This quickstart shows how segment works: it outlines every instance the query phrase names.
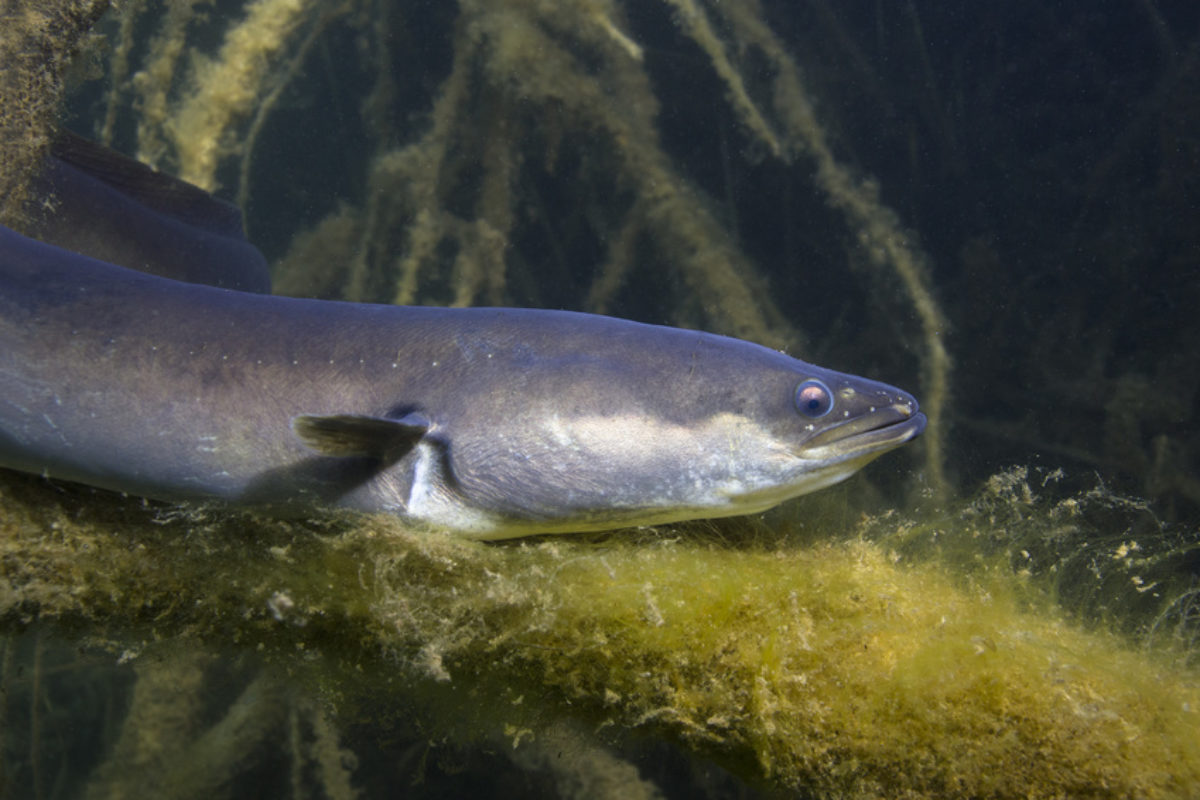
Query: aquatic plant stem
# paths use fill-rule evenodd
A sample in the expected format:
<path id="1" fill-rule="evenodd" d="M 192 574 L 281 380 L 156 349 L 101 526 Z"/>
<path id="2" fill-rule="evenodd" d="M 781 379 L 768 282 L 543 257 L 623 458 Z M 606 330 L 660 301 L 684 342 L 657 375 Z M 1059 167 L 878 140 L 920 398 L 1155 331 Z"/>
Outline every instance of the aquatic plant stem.
<path id="1" fill-rule="evenodd" d="M 224 155 L 239 152 L 241 144 L 231 134 L 230 128 L 234 121 L 248 115 L 261 98 L 267 76 L 272 70 L 272 62 L 289 43 L 296 30 L 307 18 L 309 0 L 256 0 L 249 7 L 242 21 L 228 31 L 221 49 L 213 61 L 204 63 L 195 71 L 195 86 L 175 109 L 164 125 L 179 161 L 179 177 L 207 190 L 215 189 L 217 164 Z"/>

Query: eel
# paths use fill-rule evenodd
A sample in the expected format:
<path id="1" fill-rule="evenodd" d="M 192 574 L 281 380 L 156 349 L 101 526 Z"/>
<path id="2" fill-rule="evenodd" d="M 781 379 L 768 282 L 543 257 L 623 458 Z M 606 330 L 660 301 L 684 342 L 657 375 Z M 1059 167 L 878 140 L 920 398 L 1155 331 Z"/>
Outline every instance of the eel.
<path id="1" fill-rule="evenodd" d="M 294 515 L 321 505 L 395 514 L 414 524 L 480 539 L 608 529 L 753 513 L 845 479 L 876 457 L 919 436 L 927 422 L 912 395 L 886 384 L 815 366 L 761 345 L 713 334 L 570 311 L 511 308 L 406 307 L 275 296 L 261 292 L 261 255 L 225 223 L 218 226 L 229 241 L 187 273 L 172 272 L 169 224 L 196 227 L 202 240 L 213 234 L 212 214 L 162 198 L 189 191 L 119 155 L 111 157 L 97 179 L 130 203 L 95 239 L 157 239 L 161 268 L 142 256 L 124 257 L 125 245 L 52 244 L 46 230 L 89 226 L 89 203 L 64 203 L 66 222 L 33 224 L 27 234 L 0 228 L 0 466 L 166 501 L 216 500 Z M 73 191 L 76 182 L 56 178 L 57 154 L 45 170 L 48 193 Z M 221 253 L 210 277 L 202 265 Z"/>

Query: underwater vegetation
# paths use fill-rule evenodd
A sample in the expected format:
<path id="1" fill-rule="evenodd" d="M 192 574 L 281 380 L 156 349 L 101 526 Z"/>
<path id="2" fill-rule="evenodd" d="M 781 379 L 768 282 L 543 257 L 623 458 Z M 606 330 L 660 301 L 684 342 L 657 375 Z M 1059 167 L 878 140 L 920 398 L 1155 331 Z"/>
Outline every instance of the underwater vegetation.
<path id="1" fill-rule="evenodd" d="M 1200 341 L 1196 209 L 1200 86 L 1200 14 L 1153 0 L 1098 12 L 1025 3 L 964 13 L 931 3 L 467 0 L 457 3 L 263 1 L 6 2 L 0 11 L 0 217 L 15 228 L 47 198 L 28 198 L 23 186 L 59 122 L 239 202 L 283 293 L 379 302 L 566 307 L 730 333 L 916 389 L 931 425 L 920 445 L 842 486 L 756 519 L 490 546 L 407 530 L 388 519 L 350 515 L 279 521 L 210 508 L 164 506 L 4 473 L 0 491 L 0 794 L 28 797 L 364 797 L 488 792 L 491 796 L 1193 797 L 1200 782 L 1199 588 Z"/>
<path id="2" fill-rule="evenodd" d="M 951 514 L 922 524 L 891 515 L 867 520 L 848 538 L 787 530 L 810 521 L 782 518 L 756 532 L 700 525 L 606 537 L 558 537 L 500 547 L 405 530 L 389 518 L 343 515 L 288 523 L 208 509 L 181 511 L 15 477 L 4 483 L 0 610 L 14 632 L 3 647 L 6 769 L 13 787 L 85 781 L 87 797 L 122 797 L 152 787 L 158 797 L 242 796 L 262 792 L 304 797 L 353 797 L 357 787 L 400 783 L 433 797 L 455 785 L 420 763 L 471 745 L 522 760 L 549 785 L 612 785 L 567 796 L 626 796 L 633 768 L 606 748 L 634 757 L 650 742 L 701 755 L 753 785 L 838 797 L 1187 797 L 1200 779 L 1200 687 L 1194 669 L 1195 587 L 1182 587 L 1169 564 L 1153 564 L 1154 536 L 1131 537 L 1143 513 L 1100 491 L 1053 503 L 1036 498 L 1034 477 L 1015 472 Z M 1144 651 L 1118 632 L 1066 616 L 1046 574 L 1095 570 L 1126 589 L 1102 588 L 1110 606 L 1146 587 L 1176 605 L 1177 617 L 1156 620 L 1156 646 Z M 96 681 L 125 701 L 125 712 L 55 695 L 48 689 L 79 653 L 44 660 L 63 636 L 109 654 Z M 64 748 L 73 722 L 66 705 L 96 717 L 105 746 L 79 752 Z M 1096 563 L 1083 570 L 1048 555 L 1065 539 L 1092 542 Z M 1124 541 L 1097 541 L 1098 517 L 1124 516 Z M 424 754 L 381 756 L 365 731 Z M 964 540 L 979 542 L 970 561 L 930 551 Z M 582 753 L 553 771 L 541 763 L 565 744 Z"/>

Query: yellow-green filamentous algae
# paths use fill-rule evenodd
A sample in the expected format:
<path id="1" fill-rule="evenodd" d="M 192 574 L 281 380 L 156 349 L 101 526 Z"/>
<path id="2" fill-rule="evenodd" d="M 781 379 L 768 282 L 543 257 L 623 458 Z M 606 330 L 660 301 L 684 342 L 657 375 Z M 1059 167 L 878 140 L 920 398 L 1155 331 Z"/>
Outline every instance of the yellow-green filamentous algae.
<path id="1" fill-rule="evenodd" d="M 0 512 L 0 617 L 11 632 L 35 619 L 80 638 L 106 641 L 127 658 L 167 642 L 257 655 L 345 717 L 421 689 L 427 728 L 463 736 L 506 737 L 519 749 L 562 720 L 612 738 L 648 734 L 714 760 L 751 782 L 835 797 L 1190 797 L 1200 785 L 1200 686 L 1179 652 L 1140 650 L 1118 635 L 1073 624 L 1021 575 L 1001 564 L 953 571 L 940 559 L 900 557 L 892 546 L 859 536 L 822 543 L 736 543 L 688 528 L 672 538 L 622 535 L 492 546 L 402 528 L 387 518 L 351 515 L 287 523 L 222 512 L 174 512 L 83 490 L 64 491 L 33 479 L 4 473 Z"/>

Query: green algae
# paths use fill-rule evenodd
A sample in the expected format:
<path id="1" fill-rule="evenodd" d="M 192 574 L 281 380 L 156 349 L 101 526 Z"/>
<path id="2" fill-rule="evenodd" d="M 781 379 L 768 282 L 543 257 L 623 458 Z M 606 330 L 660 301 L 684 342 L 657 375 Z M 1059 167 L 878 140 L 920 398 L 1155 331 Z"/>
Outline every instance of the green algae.
<path id="1" fill-rule="evenodd" d="M 88 37 L 91 27 L 109 7 L 107 0 L 58 0 L 42 3 L 9 2 L 0 5 L 5 34 L 0 39 L 0 136 L 0 223 L 19 227 L 28 213 L 27 185 L 49 147 L 63 95 L 63 79 L 77 50 Z"/>
<path id="2" fill-rule="evenodd" d="M 1069 621 L 1037 578 L 998 561 L 965 569 L 941 559 L 904 557 L 887 537 L 853 535 L 817 544 L 737 540 L 735 525 L 718 537 L 707 527 L 491 546 L 405 529 L 391 519 L 343 514 L 305 522 L 282 522 L 241 514 L 167 510 L 92 492 L 62 491 L 31 479 L 5 476 L 0 539 L 0 612 L 10 632 L 33 620 L 109 646 L 134 662 L 167 648 L 254 658 L 346 725 L 398 713 L 420 715 L 424 730 L 451 740 L 504 739 L 527 748 L 554 725 L 568 721 L 611 741 L 650 735 L 721 764 L 749 782 L 832 797 L 1185 797 L 1200 780 L 1200 684 L 1175 650 L 1139 650 L 1127 636 Z"/>

